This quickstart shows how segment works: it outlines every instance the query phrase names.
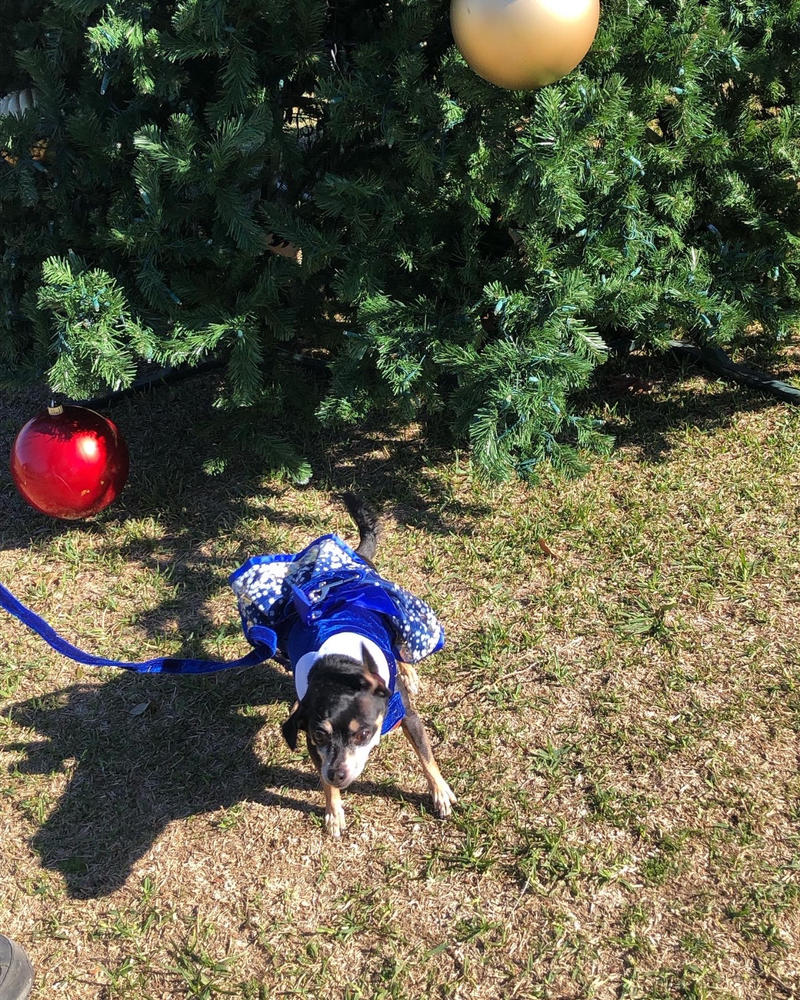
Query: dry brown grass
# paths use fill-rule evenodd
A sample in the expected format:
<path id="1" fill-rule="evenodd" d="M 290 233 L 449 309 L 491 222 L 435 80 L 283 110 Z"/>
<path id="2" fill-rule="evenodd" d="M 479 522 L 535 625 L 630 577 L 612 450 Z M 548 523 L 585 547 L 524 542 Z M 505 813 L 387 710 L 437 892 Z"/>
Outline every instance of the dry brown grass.
<path id="1" fill-rule="evenodd" d="M 25 943 L 37 967 L 37 998 L 342 997 L 746 1000 L 800 996 L 800 780 L 800 627 L 798 623 L 800 412 L 686 374 L 663 377 L 633 363 L 598 388 L 618 397 L 604 408 L 620 448 L 579 482 L 480 488 L 459 462 L 429 454 L 412 434 L 390 441 L 377 433 L 319 451 L 316 485 L 300 489 L 263 481 L 242 459 L 217 479 L 199 469 L 218 433 L 191 387 L 131 401 L 115 414 L 132 444 L 134 475 L 121 503 L 89 524 L 59 524 L 27 511 L 3 479 L 0 578 L 70 638 L 93 651 L 135 658 L 188 651 L 232 657 L 243 648 L 226 574 L 250 553 L 296 549 L 323 530 L 352 531 L 331 490 L 354 485 L 385 507 L 386 532 L 379 555 L 382 571 L 432 601 L 448 630 L 448 646 L 423 671 L 423 703 L 443 770 L 461 800 L 452 823 L 433 820 L 412 753 L 399 735 L 383 741 L 362 782 L 345 796 L 351 827 L 340 843 L 323 836 L 319 791 L 307 760 L 282 745 L 279 729 L 291 691 L 286 676 L 270 667 L 197 679 L 143 677 L 84 668 L 59 658 L 7 617 L 0 619 L 0 784 L 0 929 Z M 8 406 L 2 432 L 9 439 L 33 405 L 21 399 Z M 787 353 L 789 376 L 800 367 Z"/>

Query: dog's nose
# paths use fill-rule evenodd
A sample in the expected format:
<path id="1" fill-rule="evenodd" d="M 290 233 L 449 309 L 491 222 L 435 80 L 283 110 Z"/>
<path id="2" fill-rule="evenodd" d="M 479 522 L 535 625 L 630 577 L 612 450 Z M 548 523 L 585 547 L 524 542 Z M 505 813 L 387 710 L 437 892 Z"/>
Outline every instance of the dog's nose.
<path id="1" fill-rule="evenodd" d="M 340 786 L 348 779 L 348 772 L 346 767 L 342 766 L 328 768 L 328 782 L 336 786 Z"/>

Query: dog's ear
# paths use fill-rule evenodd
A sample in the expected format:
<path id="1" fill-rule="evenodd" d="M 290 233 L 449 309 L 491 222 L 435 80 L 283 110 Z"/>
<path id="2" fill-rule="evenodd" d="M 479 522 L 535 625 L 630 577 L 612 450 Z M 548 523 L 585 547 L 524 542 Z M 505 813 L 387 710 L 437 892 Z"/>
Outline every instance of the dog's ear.
<path id="1" fill-rule="evenodd" d="M 366 643 L 362 642 L 361 647 L 361 659 L 362 663 L 368 672 L 380 678 L 379 668 Z"/>
<path id="2" fill-rule="evenodd" d="M 297 750 L 298 731 L 307 729 L 307 714 L 302 702 L 295 702 L 291 713 L 282 726 L 282 733 L 289 747 L 293 750 Z"/>
<path id="3" fill-rule="evenodd" d="M 389 698 L 390 692 L 380 675 L 378 666 L 366 644 L 362 642 L 361 651 L 361 655 L 364 672 L 363 686 L 369 689 L 372 694 Z"/>

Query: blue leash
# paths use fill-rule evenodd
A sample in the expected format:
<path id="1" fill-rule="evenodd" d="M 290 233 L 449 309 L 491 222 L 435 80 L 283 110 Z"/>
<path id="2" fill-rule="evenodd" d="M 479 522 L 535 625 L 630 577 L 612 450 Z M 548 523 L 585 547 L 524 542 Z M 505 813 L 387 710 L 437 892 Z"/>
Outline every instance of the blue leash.
<path id="1" fill-rule="evenodd" d="M 0 584 L 0 606 L 45 640 L 57 652 L 78 662 L 93 666 L 106 666 L 122 668 L 140 673 L 201 674 L 239 667 L 247 667 L 257 665 L 271 658 L 277 649 L 277 637 L 275 632 L 266 626 L 252 625 L 246 630 L 246 637 L 253 647 L 250 653 L 234 661 L 213 661 L 200 659 L 160 657 L 137 663 L 104 658 L 88 654 L 70 643 L 61 636 L 42 618 L 19 601 L 7 588 Z"/>

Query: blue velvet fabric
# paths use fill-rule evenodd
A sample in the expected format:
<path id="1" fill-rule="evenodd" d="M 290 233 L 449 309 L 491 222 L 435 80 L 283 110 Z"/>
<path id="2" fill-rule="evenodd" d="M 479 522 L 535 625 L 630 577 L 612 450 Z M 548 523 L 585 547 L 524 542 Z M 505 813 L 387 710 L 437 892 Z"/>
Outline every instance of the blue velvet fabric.
<path id="1" fill-rule="evenodd" d="M 298 553 L 253 557 L 231 575 L 230 582 L 238 601 L 245 634 L 254 627 L 268 627 L 276 632 L 279 647 L 293 667 L 306 652 L 318 649 L 327 638 L 342 632 L 353 632 L 373 640 L 385 654 L 389 668 L 391 697 L 382 732 L 387 732 L 403 718 L 404 710 L 400 693 L 395 689 L 397 660 L 415 663 L 440 649 L 444 643 L 444 632 L 434 613 L 425 602 L 402 588 L 386 580 L 336 535 L 324 535 Z"/>

